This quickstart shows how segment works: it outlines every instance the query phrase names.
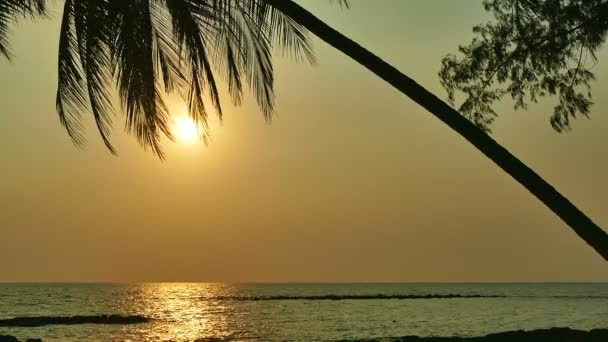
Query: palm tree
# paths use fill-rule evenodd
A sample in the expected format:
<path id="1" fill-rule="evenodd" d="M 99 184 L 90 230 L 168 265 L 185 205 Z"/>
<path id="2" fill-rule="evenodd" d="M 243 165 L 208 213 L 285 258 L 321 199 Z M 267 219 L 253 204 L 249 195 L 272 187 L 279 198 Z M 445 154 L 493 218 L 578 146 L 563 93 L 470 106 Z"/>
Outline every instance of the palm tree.
<path id="1" fill-rule="evenodd" d="M 314 60 L 307 36 L 307 30 L 362 65 L 426 109 L 472 144 L 543 202 L 604 258 L 608 261 L 608 234 L 598 226 L 558 191 L 478 127 L 449 105 L 383 60 L 337 31 L 291 0 L 65 0 L 60 42 L 57 107 L 61 121 L 76 144 L 81 146 L 83 142 L 82 129 L 79 120 L 82 108 L 90 108 L 106 146 L 114 152 L 108 137 L 112 111 L 108 88 L 112 80 L 116 80 L 120 97 L 126 113 L 126 129 L 136 136 L 141 145 L 163 158 L 159 140 L 162 135 L 172 138 L 167 123 L 167 112 L 161 96 L 161 89 L 180 92 L 188 102 L 191 116 L 205 128 L 208 114 L 203 97 L 208 96 L 221 119 L 221 107 L 215 80 L 216 72 L 227 81 L 232 100 L 239 104 L 244 79 L 253 91 L 266 117 L 270 120 L 273 107 L 273 75 L 271 49 L 274 44 L 298 59 Z M 335 0 L 343 5 L 348 5 L 347 0 Z"/>
<path id="2" fill-rule="evenodd" d="M 332 28 L 317 18 L 312 14 L 291 0 L 265 0 L 269 5 L 287 15 L 322 40 L 350 57 L 420 105 L 444 123 L 457 132 L 521 184 L 548 207 L 573 229 L 575 233 L 599 253 L 608 262 L 608 234 L 597 225 L 565 197 L 539 175 L 499 144 L 475 124 L 470 121 L 449 105 L 410 78 L 369 51 Z M 604 2 L 597 10 L 604 15 L 608 14 L 608 3 Z"/>

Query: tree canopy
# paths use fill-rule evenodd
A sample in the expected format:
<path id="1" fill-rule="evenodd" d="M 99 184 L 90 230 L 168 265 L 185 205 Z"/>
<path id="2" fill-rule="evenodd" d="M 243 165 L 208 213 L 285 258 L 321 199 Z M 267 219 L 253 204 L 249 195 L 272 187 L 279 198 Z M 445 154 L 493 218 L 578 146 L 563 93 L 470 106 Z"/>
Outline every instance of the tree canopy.
<path id="1" fill-rule="evenodd" d="M 452 104 L 463 98 L 458 111 L 481 128 L 488 131 L 497 114 L 492 105 L 506 95 L 513 99 L 515 109 L 525 109 L 530 102 L 536 102 L 545 96 L 556 96 L 558 100 L 550 120 L 552 127 L 559 132 L 570 129 L 571 120 L 581 115 L 588 116 L 592 104 L 591 83 L 594 79 L 593 67 L 597 61 L 596 54 L 606 39 L 608 28 L 608 2 L 601 0 L 483 0 L 484 8 L 493 14 L 495 21 L 473 27 L 475 36 L 469 45 L 460 46 L 458 55 L 451 54 L 443 58 L 439 76 Z"/>

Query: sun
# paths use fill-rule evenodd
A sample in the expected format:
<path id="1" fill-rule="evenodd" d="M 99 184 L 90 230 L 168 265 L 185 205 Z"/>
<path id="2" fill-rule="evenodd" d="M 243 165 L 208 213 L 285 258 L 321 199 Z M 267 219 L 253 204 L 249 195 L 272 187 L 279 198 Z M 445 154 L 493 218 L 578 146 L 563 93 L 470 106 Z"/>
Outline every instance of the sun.
<path id="1" fill-rule="evenodd" d="M 196 123 L 191 119 L 187 117 L 179 117 L 175 122 L 175 134 L 178 139 L 184 142 L 189 143 L 193 143 L 199 140 L 200 138 L 199 130 Z"/>

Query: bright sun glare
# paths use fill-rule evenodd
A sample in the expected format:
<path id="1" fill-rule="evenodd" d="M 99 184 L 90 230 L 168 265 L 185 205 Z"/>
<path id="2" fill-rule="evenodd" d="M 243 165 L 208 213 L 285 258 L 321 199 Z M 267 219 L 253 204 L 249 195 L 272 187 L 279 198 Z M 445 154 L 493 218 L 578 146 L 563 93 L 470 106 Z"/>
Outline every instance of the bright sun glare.
<path id="1" fill-rule="evenodd" d="M 184 142 L 191 143 L 196 142 L 199 138 L 199 133 L 198 128 L 195 122 L 191 119 L 187 117 L 181 117 L 176 120 L 175 127 L 175 134 L 177 138 Z"/>

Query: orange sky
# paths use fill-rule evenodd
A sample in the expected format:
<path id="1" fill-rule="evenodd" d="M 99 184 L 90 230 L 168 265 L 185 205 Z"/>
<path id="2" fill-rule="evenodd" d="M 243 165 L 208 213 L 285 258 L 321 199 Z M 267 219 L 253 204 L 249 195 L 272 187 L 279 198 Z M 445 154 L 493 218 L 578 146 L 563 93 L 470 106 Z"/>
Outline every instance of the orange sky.
<path id="1" fill-rule="evenodd" d="M 4 281 L 608 281 L 608 264 L 572 233 L 570 229 L 526 191 L 447 127 L 353 62 L 315 39 L 319 66 L 313 67 L 277 59 L 277 119 L 269 126 L 250 97 L 240 109 L 227 106 L 223 126 L 215 125 L 211 145 L 166 142 L 167 161 L 163 163 L 141 150 L 133 138 L 122 133 L 122 118 L 117 119 L 113 139 L 120 155 L 114 158 L 105 150 L 94 129 L 89 130 L 89 146 L 83 152 L 74 147 L 57 120 L 54 105 L 59 17 L 57 11 L 49 21 L 19 25 L 13 36 L 14 61 L 0 60 L 0 279 Z M 606 146 L 608 100 L 600 96 L 608 91 L 608 55 L 602 50 L 596 68 L 595 101 L 590 120 L 578 119 L 571 133 L 558 135 L 549 125 L 552 100 L 530 107 L 529 112 L 514 112 L 507 101 L 496 108 L 501 115 L 494 127 L 494 137 L 547 179 L 603 227 L 608 227 L 608 156 Z M 441 57 L 470 40 L 472 26 L 487 19 L 478 1 L 381 1 L 353 0 L 349 12 L 316 0 L 299 2 L 439 95 L 445 96 L 437 77 Z M 171 105 L 176 116 L 183 115 L 184 105 L 172 99 Z"/>

